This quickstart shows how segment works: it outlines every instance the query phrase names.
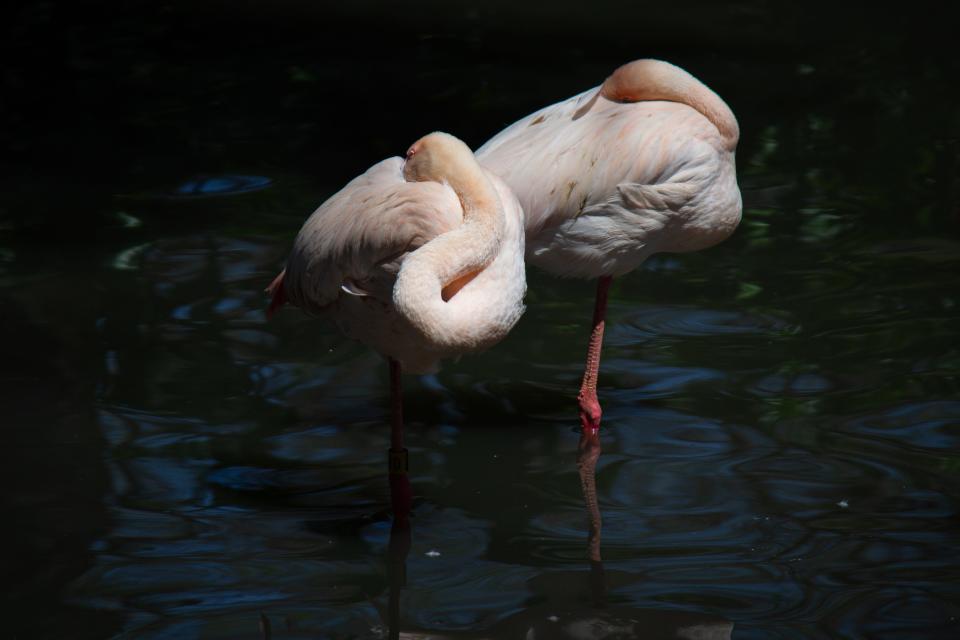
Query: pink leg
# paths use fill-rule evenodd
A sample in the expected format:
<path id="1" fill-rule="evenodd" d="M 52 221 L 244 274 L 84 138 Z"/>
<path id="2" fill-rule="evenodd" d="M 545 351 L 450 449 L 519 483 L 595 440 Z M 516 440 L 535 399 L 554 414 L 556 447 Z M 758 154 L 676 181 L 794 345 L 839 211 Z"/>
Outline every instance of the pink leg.
<path id="1" fill-rule="evenodd" d="M 412 501 L 412 492 L 408 475 L 408 453 L 404 445 L 402 411 L 402 397 L 400 364 L 393 358 L 389 359 L 391 386 L 391 447 L 389 453 L 389 479 L 391 494 L 391 503 L 394 516 L 394 526 L 404 528 L 409 526 L 409 517 Z"/>
<path id="2" fill-rule="evenodd" d="M 596 434 L 599 429 L 602 413 L 596 393 L 596 389 L 605 322 L 608 289 L 612 281 L 612 276 L 602 276 L 598 281 L 592 328 L 588 349 L 585 371 L 581 388 L 578 397 L 582 429 L 587 434 Z"/>

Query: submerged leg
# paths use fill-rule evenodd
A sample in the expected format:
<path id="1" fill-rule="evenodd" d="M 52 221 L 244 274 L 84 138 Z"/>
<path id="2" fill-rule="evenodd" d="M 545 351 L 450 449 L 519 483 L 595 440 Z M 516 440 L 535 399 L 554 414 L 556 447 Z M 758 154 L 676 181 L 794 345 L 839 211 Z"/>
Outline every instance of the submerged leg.
<path id="1" fill-rule="evenodd" d="M 394 526 L 409 527 L 409 516 L 412 500 L 412 493 L 408 475 L 408 454 L 404 445 L 403 430 L 401 376 L 400 365 L 395 359 L 389 358 L 391 389 L 391 446 L 389 452 L 389 480 L 391 495 L 391 504 L 394 516 Z"/>
<path id="2" fill-rule="evenodd" d="M 612 281 L 612 276 L 602 276 L 598 281 L 594 312 L 592 329 L 588 347 L 586 366 L 581 388 L 578 397 L 582 429 L 586 433 L 595 434 L 599 429 L 602 412 L 596 394 L 596 389 L 605 322 L 608 289 Z"/>

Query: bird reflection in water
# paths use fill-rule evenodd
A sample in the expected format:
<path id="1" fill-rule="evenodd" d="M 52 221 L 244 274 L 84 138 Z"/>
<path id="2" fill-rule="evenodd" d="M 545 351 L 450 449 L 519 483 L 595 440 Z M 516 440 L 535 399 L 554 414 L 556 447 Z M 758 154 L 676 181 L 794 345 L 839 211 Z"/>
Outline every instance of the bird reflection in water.
<path id="1" fill-rule="evenodd" d="M 684 611 L 662 610 L 643 610 L 608 604 L 606 579 L 601 554 L 601 516 L 596 485 L 596 466 L 602 451 L 598 432 L 581 431 L 576 461 L 588 519 L 587 553 L 589 572 L 586 580 L 583 571 L 546 572 L 528 582 L 529 589 L 538 596 L 537 603 L 518 613 L 505 618 L 486 630 L 470 632 L 437 632 L 427 629 L 401 628 L 400 594 L 407 583 L 406 563 L 411 548 L 410 501 L 393 501 L 394 515 L 387 553 L 389 592 L 386 614 L 390 639 L 507 638 L 578 640 L 600 640 L 606 638 L 625 638 L 722 640 L 731 638 L 733 623 L 717 616 Z M 403 495 L 410 490 L 405 467 L 401 470 L 391 457 L 390 479 L 392 496 Z M 589 587 L 589 599 L 583 597 L 583 586 Z"/>
<path id="2" fill-rule="evenodd" d="M 406 584 L 406 563 L 411 547 L 412 541 L 410 521 L 411 499 L 411 491 L 408 474 L 408 453 L 401 442 L 392 442 L 392 447 L 389 453 L 389 476 L 393 515 L 387 553 L 387 571 L 389 586 L 389 597 L 387 614 L 389 627 L 389 639 L 401 638 L 399 627 L 400 615 L 400 597 L 402 589 Z M 400 410 L 398 401 L 392 409 L 396 420 Z"/>
<path id="3" fill-rule="evenodd" d="M 595 471 L 601 451 L 599 432 L 581 430 L 577 458 L 577 467 L 583 493 L 588 519 L 588 536 L 587 555 L 590 566 L 591 580 L 591 591 L 594 603 L 600 607 L 605 601 L 606 588 L 600 546 L 602 522 L 597 493 Z"/>

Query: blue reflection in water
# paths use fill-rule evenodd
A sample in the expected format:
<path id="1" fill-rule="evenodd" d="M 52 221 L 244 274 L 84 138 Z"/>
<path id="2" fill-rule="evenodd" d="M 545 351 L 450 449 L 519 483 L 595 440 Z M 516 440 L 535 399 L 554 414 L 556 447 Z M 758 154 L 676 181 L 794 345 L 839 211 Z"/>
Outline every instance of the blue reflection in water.
<path id="1" fill-rule="evenodd" d="M 259 176 L 235 175 L 200 177 L 182 183 L 173 189 L 169 195 L 173 197 L 201 197 L 233 195 L 261 190 L 268 187 L 273 183 L 270 178 Z"/>

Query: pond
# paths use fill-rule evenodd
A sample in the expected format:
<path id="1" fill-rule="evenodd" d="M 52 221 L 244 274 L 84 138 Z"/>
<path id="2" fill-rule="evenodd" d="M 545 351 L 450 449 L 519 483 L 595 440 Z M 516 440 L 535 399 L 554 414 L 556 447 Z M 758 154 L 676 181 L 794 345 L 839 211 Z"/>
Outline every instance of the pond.
<path id="1" fill-rule="evenodd" d="M 755 3 L 655 10 L 635 35 L 611 5 L 593 13 L 561 1 L 568 13 L 545 22 L 534 12 L 502 1 L 462 10 L 431 2 L 403 14 L 350 7 L 317 9 L 302 3 L 121 4 L 106 17 L 87 9 L 23 2 L 3 47 L 15 61 L 3 75 L 5 164 L 0 205 L 0 373 L 5 443 L 0 468 L 5 507 L 5 626 L 13 638 L 682 637 L 688 638 L 955 637 L 960 633 L 960 294 L 960 115 L 956 111 L 957 62 L 934 23 L 815 6 L 808 15 Z M 413 500 L 410 531 L 392 531 L 387 478 L 389 384 L 383 359 L 291 308 L 266 321 L 264 293 L 305 217 L 348 179 L 433 129 L 448 130 L 476 147 L 499 129 L 536 108 L 597 84 L 619 63 L 641 56 L 665 57 L 689 69 L 726 98 L 741 122 L 738 175 L 744 200 L 744 221 L 731 239 L 702 253 L 654 256 L 637 272 L 614 280 L 599 385 L 604 414 L 599 447 L 578 452 L 577 392 L 589 330 L 594 284 L 529 270 L 528 311 L 508 338 L 490 351 L 448 363 L 438 375 L 403 378 Z"/>

